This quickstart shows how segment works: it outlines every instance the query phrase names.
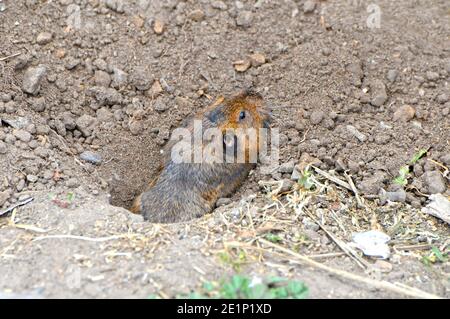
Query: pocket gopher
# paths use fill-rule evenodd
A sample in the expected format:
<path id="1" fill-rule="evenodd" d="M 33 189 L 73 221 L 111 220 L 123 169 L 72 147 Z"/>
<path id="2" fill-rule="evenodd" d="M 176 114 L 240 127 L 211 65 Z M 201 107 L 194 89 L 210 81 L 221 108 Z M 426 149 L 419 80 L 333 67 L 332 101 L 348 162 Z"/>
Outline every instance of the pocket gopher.
<path id="1" fill-rule="evenodd" d="M 248 138 L 244 144 L 236 143 L 236 138 L 230 143 L 227 133 L 230 130 L 255 128 L 257 133 L 259 128 L 268 128 L 270 115 L 260 95 L 249 91 L 245 91 L 229 99 L 219 98 L 210 106 L 189 120 L 183 127 L 190 132 L 194 132 L 195 120 L 200 123 L 203 130 L 210 128 L 216 128 L 218 132 L 222 132 L 223 144 L 223 154 L 231 154 L 236 159 L 239 153 L 244 153 L 245 160 L 230 162 L 228 160 L 217 163 L 201 162 L 178 162 L 173 160 L 171 152 L 177 141 L 172 137 L 164 149 L 164 158 L 157 175 L 145 191 L 136 198 L 130 210 L 134 213 L 142 214 L 145 220 L 157 223 L 171 223 L 188 221 L 212 212 L 218 199 L 232 194 L 242 183 L 256 164 L 249 157 L 251 152 L 259 153 L 260 135 L 253 142 Z M 229 147 L 234 148 L 230 152 Z M 206 142 L 202 138 L 202 143 Z"/>

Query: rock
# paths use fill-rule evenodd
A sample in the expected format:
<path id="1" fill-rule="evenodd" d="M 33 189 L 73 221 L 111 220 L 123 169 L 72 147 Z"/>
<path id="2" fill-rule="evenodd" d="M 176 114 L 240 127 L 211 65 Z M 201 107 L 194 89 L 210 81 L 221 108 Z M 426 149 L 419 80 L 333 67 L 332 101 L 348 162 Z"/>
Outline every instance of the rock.
<path id="1" fill-rule="evenodd" d="M 108 69 L 108 65 L 106 61 L 104 59 L 98 58 L 93 61 L 93 65 L 98 69 L 103 71 L 107 71 Z"/>
<path id="2" fill-rule="evenodd" d="M 24 179 L 20 179 L 16 186 L 16 188 L 17 192 L 21 192 L 26 186 L 26 183 Z"/>
<path id="3" fill-rule="evenodd" d="M 15 136 L 11 134 L 7 134 L 5 138 L 5 142 L 8 144 L 14 144 L 16 140 Z"/>
<path id="4" fill-rule="evenodd" d="M 3 119 L 2 121 L 6 123 L 10 126 L 16 129 L 25 129 L 29 124 L 30 126 L 31 122 L 29 118 L 25 117 L 15 117 L 17 118 L 9 119 Z"/>
<path id="5" fill-rule="evenodd" d="M 216 203 L 216 207 L 224 206 L 229 204 L 231 203 L 231 199 L 229 198 L 219 198 Z"/>
<path id="6" fill-rule="evenodd" d="M 129 127 L 130 131 L 133 135 L 137 135 L 141 134 L 142 130 L 143 130 L 143 126 L 142 121 L 132 121 L 129 123 Z"/>
<path id="7" fill-rule="evenodd" d="M 125 0 L 106 0 L 106 7 L 118 13 L 124 13 L 124 8 Z"/>
<path id="8" fill-rule="evenodd" d="M 316 6 L 316 3 L 314 1 L 309 0 L 305 1 L 305 2 L 303 6 L 303 9 L 304 13 L 310 13 L 314 11 Z"/>
<path id="9" fill-rule="evenodd" d="M 121 104 L 122 102 L 122 95 L 116 90 L 112 88 L 107 88 L 99 86 L 95 86 L 88 89 L 86 92 L 92 96 L 94 96 L 101 106 L 105 105 L 109 105 L 111 106 L 117 104 Z"/>
<path id="10" fill-rule="evenodd" d="M 14 130 L 13 133 L 14 136 L 18 139 L 26 143 L 30 142 L 32 138 L 31 134 L 28 132 L 24 130 Z"/>
<path id="11" fill-rule="evenodd" d="M 6 154 L 7 152 L 7 145 L 2 141 L 0 141 L 0 154 Z"/>
<path id="12" fill-rule="evenodd" d="M 109 122 L 113 120 L 113 113 L 110 112 L 108 108 L 102 107 L 104 108 L 99 109 L 96 114 L 99 122 Z"/>
<path id="13" fill-rule="evenodd" d="M 110 75 L 106 72 L 101 70 L 97 70 L 96 72 L 95 70 L 94 81 L 97 86 L 105 87 L 109 87 L 111 80 Z"/>
<path id="14" fill-rule="evenodd" d="M 366 141 L 367 137 L 353 126 L 351 125 L 347 125 L 346 128 L 348 132 L 357 138 L 360 142 L 364 142 Z"/>
<path id="15" fill-rule="evenodd" d="M 296 183 L 292 180 L 288 179 L 283 179 L 282 181 L 282 185 L 280 191 L 280 193 L 288 192 L 289 191 L 293 188 Z"/>
<path id="16" fill-rule="evenodd" d="M 220 10 L 227 10 L 228 7 L 227 6 L 223 1 L 213 1 L 211 4 L 212 8 Z"/>
<path id="17" fill-rule="evenodd" d="M 364 178 L 362 182 L 358 184 L 358 190 L 359 188 L 362 192 L 363 193 L 369 195 L 376 195 L 379 193 L 381 186 L 382 188 L 383 183 L 386 178 L 386 176 L 384 172 L 377 171 L 373 176 Z"/>
<path id="18" fill-rule="evenodd" d="M 302 220 L 302 224 L 304 225 L 305 229 L 314 231 L 318 231 L 320 228 L 321 227 L 310 218 L 308 217 L 304 217 Z"/>
<path id="19" fill-rule="evenodd" d="M 386 88 L 383 82 L 379 80 L 375 80 L 375 81 L 371 83 L 371 87 L 372 95 L 370 103 L 374 106 L 379 107 L 383 105 L 386 101 L 388 98 L 386 90 Z"/>
<path id="20" fill-rule="evenodd" d="M 246 28 L 251 26 L 253 18 L 252 12 L 251 11 L 243 10 L 238 13 L 236 19 L 236 25 L 242 27 Z"/>
<path id="21" fill-rule="evenodd" d="M 155 33 L 155 34 L 160 35 L 164 32 L 164 23 L 160 20 L 156 19 L 153 25 L 153 29 Z"/>
<path id="22" fill-rule="evenodd" d="M 71 178 L 66 181 L 66 186 L 70 188 L 75 188 L 79 186 L 79 183 L 77 179 L 75 178 Z"/>
<path id="23" fill-rule="evenodd" d="M 402 203 L 406 201 L 406 192 L 402 189 L 397 190 L 399 191 L 393 192 L 387 192 L 383 189 L 381 188 L 379 192 L 380 205 L 384 205 L 388 200 L 392 202 L 402 202 Z"/>
<path id="24" fill-rule="evenodd" d="M 10 196 L 10 192 L 8 191 L 2 191 L 4 192 L 0 192 L 0 207 L 2 207 L 9 198 Z"/>
<path id="25" fill-rule="evenodd" d="M 404 105 L 400 107 L 394 112 L 393 119 L 395 121 L 407 122 L 414 118 L 415 114 L 415 110 L 412 106 L 408 105 Z"/>
<path id="26" fill-rule="evenodd" d="M 392 83 L 396 81 L 399 72 L 397 70 L 393 69 L 392 69 L 390 70 L 389 70 L 386 76 L 387 80 Z"/>
<path id="27" fill-rule="evenodd" d="M 159 81 L 154 81 L 154 82 L 150 90 L 146 92 L 148 93 L 146 94 L 150 94 L 151 97 L 155 97 L 160 94 L 164 91 Z"/>
<path id="28" fill-rule="evenodd" d="M 198 9 L 197 10 L 191 11 L 188 16 L 188 18 L 194 21 L 198 22 L 203 20 L 205 16 L 205 14 L 202 10 Z"/>
<path id="29" fill-rule="evenodd" d="M 142 28 L 144 26 L 145 22 L 144 18 L 143 20 L 139 15 L 134 15 L 131 19 L 132 23 L 134 24 L 136 28 Z"/>
<path id="30" fill-rule="evenodd" d="M 251 64 L 253 67 L 257 67 L 266 63 L 266 59 L 264 55 L 260 53 L 254 53 L 249 56 Z"/>
<path id="31" fill-rule="evenodd" d="M 38 176 L 30 174 L 31 175 L 27 175 L 26 178 L 28 182 L 33 183 L 37 182 L 38 180 Z"/>
<path id="32" fill-rule="evenodd" d="M 295 163 L 294 161 L 289 161 L 289 162 L 281 164 L 278 169 L 279 172 L 282 173 L 292 173 L 294 171 Z"/>
<path id="33" fill-rule="evenodd" d="M 428 71 L 426 74 L 426 78 L 430 81 L 437 81 L 439 78 L 439 73 L 431 71 Z"/>
<path id="34" fill-rule="evenodd" d="M 64 58 L 66 55 L 66 51 L 62 48 L 58 49 L 55 52 L 55 56 L 60 59 Z"/>
<path id="35" fill-rule="evenodd" d="M 443 155 L 440 157 L 440 161 L 446 165 L 446 166 L 450 166 L 450 153 Z"/>
<path id="36" fill-rule="evenodd" d="M 66 62 L 65 64 L 65 68 L 68 70 L 72 70 L 78 66 L 80 64 L 81 60 L 73 57 L 69 57 Z"/>
<path id="37" fill-rule="evenodd" d="M 12 114 L 16 112 L 17 108 L 16 102 L 14 101 L 10 101 L 4 104 L 4 112 L 9 113 L 7 114 Z M 6 120 L 2 120 L 5 122 L 6 122 Z"/>
<path id="38" fill-rule="evenodd" d="M 85 160 L 83 161 L 89 162 L 93 164 L 98 165 L 101 163 L 102 159 L 101 155 L 95 152 L 87 151 L 86 151 L 81 154 L 80 155 L 80 159 Z"/>
<path id="39" fill-rule="evenodd" d="M 89 115 L 85 114 L 80 117 L 76 120 L 76 124 L 77 128 L 85 137 L 89 137 L 91 135 L 94 128 L 96 124 L 96 119 Z"/>
<path id="40" fill-rule="evenodd" d="M 444 178 L 440 172 L 435 170 L 433 171 L 428 171 L 423 175 L 423 179 L 427 188 L 427 193 L 432 194 L 443 193 L 446 191 L 447 187 Z"/>
<path id="41" fill-rule="evenodd" d="M 449 99 L 449 97 L 446 93 L 442 93 L 444 94 L 441 94 L 436 97 L 436 101 L 441 104 L 445 104 Z"/>
<path id="42" fill-rule="evenodd" d="M 364 73 L 363 74 L 362 64 L 360 60 L 356 60 L 348 65 L 346 70 L 352 74 L 352 84 L 357 87 L 360 87 L 362 83 L 362 80 Z"/>
<path id="43" fill-rule="evenodd" d="M 46 148 L 38 146 L 34 151 L 35 155 L 36 155 L 42 158 L 48 158 L 50 154 L 49 150 Z"/>
<path id="44" fill-rule="evenodd" d="M 65 112 L 61 115 L 60 119 L 63 124 L 65 129 L 70 130 L 74 130 L 76 127 L 76 122 L 71 112 Z"/>
<path id="45" fill-rule="evenodd" d="M 323 119 L 325 114 L 323 113 L 325 112 L 318 110 L 316 110 L 312 112 L 310 116 L 310 120 L 311 124 L 316 125 L 320 123 Z"/>
<path id="46" fill-rule="evenodd" d="M 169 109 L 170 107 L 170 105 L 169 104 L 164 102 L 160 97 L 159 99 L 157 99 L 154 105 L 154 109 L 158 112 L 163 112 Z"/>
<path id="47" fill-rule="evenodd" d="M 41 135 L 48 135 L 50 131 L 50 128 L 46 125 L 37 125 L 36 128 L 36 134 Z"/>
<path id="48" fill-rule="evenodd" d="M 173 93 L 174 92 L 174 88 L 167 83 L 164 78 L 161 77 L 159 80 L 159 82 L 161 86 L 165 91 L 169 93 Z"/>
<path id="49" fill-rule="evenodd" d="M 244 72 L 248 70 L 250 68 L 251 64 L 250 60 L 246 60 L 248 59 L 244 60 L 240 60 L 233 62 L 234 67 L 237 72 Z"/>
<path id="50" fill-rule="evenodd" d="M 117 89 L 118 89 L 127 85 L 128 81 L 128 74 L 120 69 L 118 68 L 113 68 L 113 70 L 111 86 Z"/>
<path id="51" fill-rule="evenodd" d="M 132 74 L 130 80 L 131 83 L 137 90 L 141 91 L 145 91 L 149 89 L 154 80 L 152 76 L 150 76 L 148 71 L 141 67 L 138 67 Z"/>
<path id="52" fill-rule="evenodd" d="M 22 89 L 24 92 L 30 94 L 35 95 L 39 92 L 41 79 L 45 76 L 47 68 L 42 64 L 36 67 L 30 67 L 25 73 L 23 78 Z"/>
<path id="53" fill-rule="evenodd" d="M 49 43 L 52 39 L 52 34 L 49 32 L 43 32 L 39 33 L 36 39 L 36 42 L 40 45 L 44 45 Z"/>
<path id="54" fill-rule="evenodd" d="M 295 166 L 294 169 L 291 175 L 291 180 L 296 181 L 298 181 L 301 177 L 302 176 L 300 171 L 299 171 Z"/>
<path id="55" fill-rule="evenodd" d="M 10 93 L 7 93 L 4 92 L 0 93 L 0 101 L 6 103 L 12 100 L 12 97 Z"/>

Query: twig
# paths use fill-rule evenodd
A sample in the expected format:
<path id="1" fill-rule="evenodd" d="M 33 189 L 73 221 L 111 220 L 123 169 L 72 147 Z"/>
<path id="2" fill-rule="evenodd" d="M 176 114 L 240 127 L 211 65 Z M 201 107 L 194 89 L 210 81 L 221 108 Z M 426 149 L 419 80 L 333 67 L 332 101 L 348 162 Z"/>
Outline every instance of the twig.
<path id="1" fill-rule="evenodd" d="M 0 216 L 7 214 L 12 211 L 16 208 L 27 204 L 33 201 L 34 199 L 35 198 L 31 197 L 27 199 L 26 199 L 15 204 L 11 206 L 5 210 L 1 212 L 0 211 Z"/>
<path id="2" fill-rule="evenodd" d="M 344 171 L 344 176 L 345 176 L 352 190 L 355 195 L 358 206 L 358 207 L 363 208 L 364 206 L 364 205 L 361 199 L 354 183 L 350 175 L 349 175 L 345 172 Z"/>
<path id="3" fill-rule="evenodd" d="M 395 245 L 394 244 L 393 249 L 400 250 L 414 250 L 431 249 L 432 247 L 432 245 L 428 244 L 420 244 L 416 245 L 402 245 L 404 246 L 398 245 L 399 246 Z"/>
<path id="4" fill-rule="evenodd" d="M 18 56 L 22 54 L 21 52 L 17 52 L 17 53 L 7 56 L 0 58 L 0 61 L 4 61 L 11 58 Z"/>
<path id="5" fill-rule="evenodd" d="M 319 254 L 307 255 L 308 258 L 315 259 L 320 259 L 324 258 L 337 257 L 346 255 L 346 253 L 344 252 L 338 252 L 334 253 L 329 253 Z"/>
<path id="6" fill-rule="evenodd" d="M 343 270 L 337 269 L 324 265 L 305 256 L 299 254 L 289 249 L 273 243 L 263 239 L 257 239 L 262 243 L 268 246 L 276 249 L 290 255 L 307 264 L 311 266 L 328 272 L 338 276 L 362 283 L 363 283 L 376 288 L 386 290 L 400 294 L 416 298 L 431 299 L 443 299 L 442 297 L 411 287 L 401 284 L 401 286 L 383 280 L 379 281 L 369 278 L 367 278 L 354 274 L 348 272 Z"/>
<path id="7" fill-rule="evenodd" d="M 49 231 L 32 225 L 23 224 L 19 224 L 15 222 L 17 211 L 17 207 L 13 209 L 11 217 L 10 216 L 9 226 L 21 229 L 23 229 L 40 233 L 45 233 Z"/>
<path id="8" fill-rule="evenodd" d="M 103 242 L 111 240 L 114 240 L 127 237 L 127 235 L 122 235 L 103 237 L 98 237 L 96 238 L 83 236 L 69 235 L 51 235 L 47 236 L 42 236 L 34 238 L 33 241 L 37 241 L 47 239 L 72 239 L 88 241 L 97 242 Z"/>
<path id="9" fill-rule="evenodd" d="M 315 166 L 312 166 L 316 172 L 324 177 L 345 188 L 351 191 L 353 191 L 350 185 L 346 182 L 324 171 L 320 169 Z"/>
<path id="10" fill-rule="evenodd" d="M 312 220 L 333 240 L 338 246 L 340 248 L 352 259 L 363 269 L 365 269 L 369 266 L 368 263 L 359 256 L 346 244 L 338 238 L 334 236 L 331 232 L 327 230 L 323 224 L 317 220 L 313 214 L 308 211 L 305 211 Z"/>

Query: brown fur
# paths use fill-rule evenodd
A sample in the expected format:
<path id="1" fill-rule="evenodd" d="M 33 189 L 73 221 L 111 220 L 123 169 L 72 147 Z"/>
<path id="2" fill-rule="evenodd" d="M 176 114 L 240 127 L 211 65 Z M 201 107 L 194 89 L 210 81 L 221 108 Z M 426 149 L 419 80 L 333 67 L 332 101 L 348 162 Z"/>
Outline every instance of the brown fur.
<path id="1" fill-rule="evenodd" d="M 172 140 L 166 146 L 162 167 L 157 176 L 145 191 L 136 198 L 130 210 L 135 213 L 142 213 L 145 219 L 152 222 L 165 223 L 187 221 L 211 212 L 219 198 L 229 196 L 239 187 L 255 164 L 249 163 L 223 163 L 217 164 L 195 163 L 186 163 L 176 164 L 170 159 L 171 149 L 176 142 Z M 267 125 L 269 116 L 263 104 L 262 98 L 258 95 L 246 91 L 230 99 L 219 98 L 209 107 L 195 116 L 186 126 L 192 133 L 194 119 L 200 119 L 204 129 L 211 127 L 218 127 L 223 133 L 230 128 L 261 128 Z M 259 150 L 258 145 L 245 145 L 245 151 L 247 162 L 250 149 Z M 238 117 L 243 110 L 249 115 L 243 120 Z"/>

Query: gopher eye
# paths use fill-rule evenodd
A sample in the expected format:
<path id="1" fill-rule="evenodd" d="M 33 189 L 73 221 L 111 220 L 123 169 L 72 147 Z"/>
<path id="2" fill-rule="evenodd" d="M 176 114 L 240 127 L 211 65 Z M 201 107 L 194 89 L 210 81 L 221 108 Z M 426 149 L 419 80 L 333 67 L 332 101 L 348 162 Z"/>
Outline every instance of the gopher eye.
<path id="1" fill-rule="evenodd" d="M 246 112 L 245 111 L 241 111 L 239 115 L 239 119 L 240 121 L 244 119 L 245 119 L 246 116 Z"/>

